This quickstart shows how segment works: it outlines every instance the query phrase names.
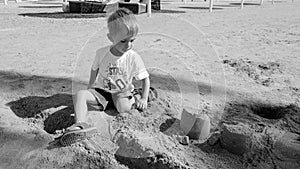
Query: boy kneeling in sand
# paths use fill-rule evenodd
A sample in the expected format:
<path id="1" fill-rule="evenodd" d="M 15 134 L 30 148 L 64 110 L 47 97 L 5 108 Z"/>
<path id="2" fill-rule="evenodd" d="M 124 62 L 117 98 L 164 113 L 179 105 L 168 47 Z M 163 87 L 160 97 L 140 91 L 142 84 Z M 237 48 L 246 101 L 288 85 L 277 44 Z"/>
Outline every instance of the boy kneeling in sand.
<path id="1" fill-rule="evenodd" d="M 146 109 L 147 107 L 148 96 L 150 85 L 149 75 L 140 56 L 136 52 L 132 50 L 133 43 L 138 33 L 138 26 L 136 18 L 129 10 L 121 8 L 110 15 L 107 22 L 108 28 L 107 38 L 112 42 L 112 46 L 105 47 L 97 50 L 94 62 L 92 66 L 91 71 L 88 89 L 77 92 L 74 108 L 75 110 L 75 124 L 68 128 L 65 134 L 61 137 L 60 142 L 64 145 L 68 145 L 85 138 L 86 134 L 96 129 L 96 128 L 86 123 L 86 118 L 88 110 L 87 103 L 100 103 L 105 106 L 108 101 L 108 105 L 114 105 L 119 113 L 129 112 L 134 104 L 137 109 Z M 134 89 L 132 82 L 133 78 L 142 81 L 142 90 L 140 98 L 135 98 L 132 93 Z"/>

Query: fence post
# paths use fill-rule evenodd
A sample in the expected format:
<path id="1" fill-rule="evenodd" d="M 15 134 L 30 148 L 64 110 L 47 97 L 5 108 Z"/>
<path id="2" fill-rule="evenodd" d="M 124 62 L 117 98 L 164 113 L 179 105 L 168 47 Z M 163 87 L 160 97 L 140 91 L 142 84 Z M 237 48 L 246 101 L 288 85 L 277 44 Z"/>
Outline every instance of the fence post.
<path id="1" fill-rule="evenodd" d="M 212 12 L 213 6 L 213 0 L 210 0 L 209 7 L 209 12 Z"/>
<path id="2" fill-rule="evenodd" d="M 151 0 L 148 0 L 147 7 L 148 18 L 149 17 L 151 17 L 151 11 L 152 9 L 151 4 Z"/>
<path id="3" fill-rule="evenodd" d="M 244 4 L 244 0 L 241 0 L 241 7 L 239 8 L 243 9 Z"/>
<path id="4" fill-rule="evenodd" d="M 264 4 L 263 3 L 263 0 L 260 0 L 260 5 Z"/>

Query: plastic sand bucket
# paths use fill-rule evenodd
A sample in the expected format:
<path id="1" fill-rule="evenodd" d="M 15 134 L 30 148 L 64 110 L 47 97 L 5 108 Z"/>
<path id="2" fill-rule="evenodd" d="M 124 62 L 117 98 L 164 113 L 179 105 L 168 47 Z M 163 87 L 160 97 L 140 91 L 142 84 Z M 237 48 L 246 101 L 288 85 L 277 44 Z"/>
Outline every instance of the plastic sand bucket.
<path id="1" fill-rule="evenodd" d="M 199 140 L 203 140 L 208 138 L 210 133 L 210 118 L 205 114 L 198 114 L 192 113 L 190 112 L 185 109 L 184 108 L 181 117 L 180 126 L 181 128 L 187 136 L 191 139 Z"/>

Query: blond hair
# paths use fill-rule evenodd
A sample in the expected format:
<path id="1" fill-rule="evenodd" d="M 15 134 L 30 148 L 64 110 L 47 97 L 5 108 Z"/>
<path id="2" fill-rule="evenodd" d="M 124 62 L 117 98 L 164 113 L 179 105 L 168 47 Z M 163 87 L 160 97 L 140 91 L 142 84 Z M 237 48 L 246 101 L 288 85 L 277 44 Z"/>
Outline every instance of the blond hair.
<path id="1" fill-rule="evenodd" d="M 125 8 L 120 8 L 114 12 L 109 16 L 107 21 L 108 29 L 110 35 L 113 36 L 117 37 L 118 35 L 122 30 L 125 26 L 127 33 L 127 37 L 132 36 L 134 36 L 138 34 L 138 31 L 139 29 L 137 21 L 135 17 L 130 10 L 129 10 Z M 122 37 L 125 38 L 127 38 L 126 37 Z M 120 38 L 119 40 L 121 40 Z"/>

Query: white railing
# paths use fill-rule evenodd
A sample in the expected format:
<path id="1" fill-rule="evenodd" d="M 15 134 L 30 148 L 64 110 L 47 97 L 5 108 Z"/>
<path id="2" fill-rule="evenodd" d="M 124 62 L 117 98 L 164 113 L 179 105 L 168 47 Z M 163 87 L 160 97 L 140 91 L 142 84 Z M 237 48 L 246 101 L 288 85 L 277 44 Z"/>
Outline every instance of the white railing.
<path id="1" fill-rule="evenodd" d="M 8 4 L 8 0 L 4 0 L 4 4 L 7 5 Z M 15 0 L 16 3 L 21 2 L 23 1 L 21 0 Z"/>
<path id="2" fill-rule="evenodd" d="M 223 2 L 232 2 L 235 0 L 209 0 L 209 12 L 212 12 L 213 8 L 214 1 Z M 261 5 L 263 4 L 263 0 L 248 0 L 252 2 L 259 1 L 260 6 Z M 240 6 L 241 10 L 244 6 L 245 0 L 241 0 Z M 173 0 L 175 1 L 171 0 L 162 0 L 162 2 L 179 2 L 175 0 Z M 187 2 L 187 0 L 181 0 L 185 5 Z M 274 0 L 268 0 L 272 2 L 273 5 L 275 2 Z M 294 2 L 294 0 L 290 0 L 293 2 Z M 192 2 L 195 0 L 191 0 Z"/>

